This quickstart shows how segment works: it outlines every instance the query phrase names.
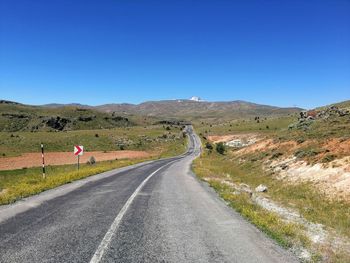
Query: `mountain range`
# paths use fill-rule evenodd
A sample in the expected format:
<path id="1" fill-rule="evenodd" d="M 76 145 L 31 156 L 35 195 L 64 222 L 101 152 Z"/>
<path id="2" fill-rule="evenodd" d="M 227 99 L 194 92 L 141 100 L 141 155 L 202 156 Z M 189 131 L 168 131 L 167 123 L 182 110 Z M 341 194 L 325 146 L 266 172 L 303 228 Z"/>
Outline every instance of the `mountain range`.
<path id="1" fill-rule="evenodd" d="M 223 102 L 213 102 L 190 99 L 178 99 L 174 100 L 150 101 L 137 104 L 122 103 L 118 104 L 115 103 L 96 106 L 83 105 L 74 103 L 72 104 L 48 104 L 42 106 L 57 108 L 65 106 L 74 106 L 86 108 L 92 108 L 103 112 L 120 114 L 123 115 L 136 115 L 169 118 L 183 118 L 187 119 L 202 118 L 210 118 L 223 117 L 236 118 L 247 117 L 257 115 L 263 116 L 276 115 L 284 115 L 297 112 L 302 109 L 295 107 L 284 108 L 258 104 L 239 100 Z"/>
<path id="2" fill-rule="evenodd" d="M 215 121 L 230 120 L 240 118 L 251 118 L 256 116 L 267 117 L 289 115 L 300 111 L 300 108 L 283 108 L 258 104 L 242 101 L 218 102 L 201 101 L 197 96 L 196 99 L 186 99 L 155 101 L 150 101 L 139 104 L 129 104 L 125 103 L 117 104 L 107 104 L 96 106 L 83 105 L 75 103 L 65 104 L 27 105 L 12 101 L 0 100 L 0 131 L 31 131 L 54 130 L 62 131 L 67 130 L 94 129 L 119 127 L 123 127 L 133 125 L 144 125 L 158 123 L 164 121 L 177 121 L 181 120 L 186 121 Z"/>

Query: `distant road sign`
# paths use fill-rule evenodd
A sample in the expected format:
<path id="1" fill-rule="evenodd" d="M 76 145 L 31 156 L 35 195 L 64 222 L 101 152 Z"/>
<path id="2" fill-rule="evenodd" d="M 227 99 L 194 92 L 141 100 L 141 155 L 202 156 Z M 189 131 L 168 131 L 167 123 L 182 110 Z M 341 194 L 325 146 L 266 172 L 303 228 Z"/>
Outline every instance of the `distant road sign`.
<path id="1" fill-rule="evenodd" d="M 84 150 L 83 148 L 85 147 L 76 145 L 74 147 L 74 155 L 79 156 L 83 155 Z"/>

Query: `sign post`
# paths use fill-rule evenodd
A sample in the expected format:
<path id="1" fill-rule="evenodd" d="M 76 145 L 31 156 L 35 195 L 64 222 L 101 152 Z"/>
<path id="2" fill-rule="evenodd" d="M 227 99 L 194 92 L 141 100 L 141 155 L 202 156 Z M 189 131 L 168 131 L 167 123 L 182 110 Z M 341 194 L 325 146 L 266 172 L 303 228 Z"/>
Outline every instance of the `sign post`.
<path id="1" fill-rule="evenodd" d="M 77 162 L 78 160 L 77 165 L 79 171 L 80 157 L 82 154 L 83 156 L 84 148 L 83 146 L 82 146 L 75 145 L 74 148 L 74 155 L 78 157 Z"/>
<path id="2" fill-rule="evenodd" d="M 45 180 L 46 176 L 45 169 L 44 154 L 44 145 L 41 143 L 42 160 L 42 169 L 43 177 Z"/>

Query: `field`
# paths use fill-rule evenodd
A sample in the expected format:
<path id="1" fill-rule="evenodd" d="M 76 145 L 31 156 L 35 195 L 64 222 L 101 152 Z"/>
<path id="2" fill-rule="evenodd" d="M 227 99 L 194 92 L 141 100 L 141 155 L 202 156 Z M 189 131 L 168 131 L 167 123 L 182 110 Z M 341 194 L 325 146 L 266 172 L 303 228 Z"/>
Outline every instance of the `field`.
<path id="1" fill-rule="evenodd" d="M 48 154 L 56 154 L 56 151 L 67 151 L 68 154 L 72 154 L 74 144 L 84 145 L 85 149 L 92 151 L 98 150 L 102 151 L 119 150 L 118 154 L 128 153 L 129 149 L 137 150 L 141 150 L 147 155 L 140 155 L 135 159 L 122 159 L 98 162 L 93 165 L 82 163 L 80 171 L 78 173 L 76 165 L 69 165 L 47 166 L 46 171 L 47 176 L 44 180 L 42 177 L 42 171 L 40 167 L 27 168 L 12 170 L 0 171 L 0 204 L 6 204 L 14 202 L 24 197 L 39 193 L 46 190 L 89 176 L 113 169 L 149 160 L 179 155 L 186 151 L 186 139 L 183 134 L 180 126 L 156 126 L 142 127 L 137 126 L 128 128 L 120 128 L 108 130 L 98 130 L 55 132 L 31 132 L 1 133 L 1 150 L 4 156 L 18 156 L 23 152 L 39 152 L 40 148 L 40 142 L 44 143 L 47 150 Z"/>
<path id="2" fill-rule="evenodd" d="M 4 157 L 17 156 L 24 152 L 41 152 L 40 143 L 44 144 L 46 152 L 73 152 L 73 145 L 83 145 L 85 151 L 105 151 L 128 150 L 139 150 L 158 151 L 158 145 L 164 143 L 180 138 L 182 136 L 181 127 L 177 126 L 171 127 L 167 130 L 161 125 L 152 125 L 150 126 L 138 126 L 121 128 L 90 130 L 85 130 L 58 132 L 46 132 L 42 131 L 34 132 L 0 132 L 0 156 Z"/>

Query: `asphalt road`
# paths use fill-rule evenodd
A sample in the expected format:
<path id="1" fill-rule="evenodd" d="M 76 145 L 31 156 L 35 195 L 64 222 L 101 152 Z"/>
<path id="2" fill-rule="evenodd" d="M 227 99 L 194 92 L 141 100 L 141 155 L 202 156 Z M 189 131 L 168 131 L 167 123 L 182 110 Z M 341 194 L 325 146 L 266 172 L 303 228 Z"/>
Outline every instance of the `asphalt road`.
<path id="1" fill-rule="evenodd" d="M 224 204 L 211 189 L 197 180 L 190 170 L 191 161 L 199 154 L 199 139 L 191 133 L 189 150 L 185 155 L 174 158 L 145 163 L 112 171 L 61 187 L 4 207 L 0 207 L 0 262 L 211 262 L 298 262 L 291 254 L 281 248 Z"/>

